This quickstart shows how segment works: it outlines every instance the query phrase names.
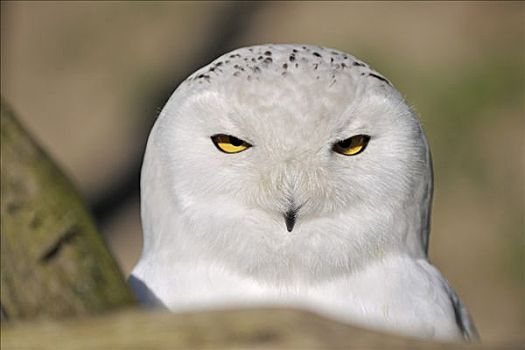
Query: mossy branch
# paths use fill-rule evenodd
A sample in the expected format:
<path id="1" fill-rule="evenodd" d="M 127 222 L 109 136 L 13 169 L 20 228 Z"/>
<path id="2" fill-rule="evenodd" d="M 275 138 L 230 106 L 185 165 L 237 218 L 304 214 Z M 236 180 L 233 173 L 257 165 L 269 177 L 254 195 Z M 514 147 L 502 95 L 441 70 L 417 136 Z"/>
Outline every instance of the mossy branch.
<path id="1" fill-rule="evenodd" d="M 116 263 L 96 229 L 81 199 L 71 184 L 61 171 L 20 125 L 3 99 L 1 105 L 1 295 L 2 319 L 69 316 L 95 313 L 112 308 L 133 303 L 133 297 Z"/>
<path id="2" fill-rule="evenodd" d="M 374 332 L 336 322 L 305 311 L 275 309 L 209 311 L 186 314 L 157 313 L 134 311 L 119 312 L 106 315 L 62 322 L 53 321 L 10 325 L 2 328 L 1 345 L 2 349 L 116 349 L 290 349 L 474 349 L 515 348 L 519 343 L 492 344 L 489 346 L 481 344 L 444 344 Z"/>

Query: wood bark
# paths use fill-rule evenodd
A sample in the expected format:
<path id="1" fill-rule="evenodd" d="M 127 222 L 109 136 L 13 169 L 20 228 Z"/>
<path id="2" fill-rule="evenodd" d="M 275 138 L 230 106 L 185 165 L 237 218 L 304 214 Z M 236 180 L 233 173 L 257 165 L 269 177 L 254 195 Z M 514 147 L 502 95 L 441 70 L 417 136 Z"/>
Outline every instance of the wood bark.
<path id="1" fill-rule="evenodd" d="M 444 344 L 380 333 L 336 322 L 305 311 L 274 309 L 233 310 L 211 311 L 186 314 L 155 313 L 132 310 L 76 320 L 17 324 L 12 324 L 2 327 L 1 348 L 6 349 L 103 349 L 464 349 L 510 349 L 519 348 L 523 337 L 518 337 L 505 343 L 491 344 Z"/>
<path id="2" fill-rule="evenodd" d="M 26 318 L 71 316 L 94 313 L 133 303 L 133 297 L 118 266 L 104 243 L 82 201 L 70 182 L 40 147 L 34 142 L 2 100 L 1 107 L 1 310 L 3 320 Z"/>

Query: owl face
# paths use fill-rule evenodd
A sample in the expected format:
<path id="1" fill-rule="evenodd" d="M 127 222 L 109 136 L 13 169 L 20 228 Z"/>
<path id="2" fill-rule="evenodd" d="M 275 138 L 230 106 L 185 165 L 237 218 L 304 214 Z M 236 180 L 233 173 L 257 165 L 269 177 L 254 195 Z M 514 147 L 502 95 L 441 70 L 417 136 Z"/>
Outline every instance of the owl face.
<path id="1" fill-rule="evenodd" d="M 307 46 L 308 50 L 295 46 L 274 46 L 242 49 L 219 59 L 193 76 L 176 91 L 161 114 L 150 139 L 160 151 L 159 160 L 165 169 L 165 195 L 187 239 L 202 247 L 206 255 L 228 263 L 251 275 L 281 276 L 274 264 L 286 264 L 286 273 L 323 275 L 356 265 L 364 258 L 403 248 L 410 225 L 419 225 L 424 205 L 418 195 L 429 172 L 428 148 L 418 122 L 399 94 L 386 80 L 352 57 L 338 52 Z"/>

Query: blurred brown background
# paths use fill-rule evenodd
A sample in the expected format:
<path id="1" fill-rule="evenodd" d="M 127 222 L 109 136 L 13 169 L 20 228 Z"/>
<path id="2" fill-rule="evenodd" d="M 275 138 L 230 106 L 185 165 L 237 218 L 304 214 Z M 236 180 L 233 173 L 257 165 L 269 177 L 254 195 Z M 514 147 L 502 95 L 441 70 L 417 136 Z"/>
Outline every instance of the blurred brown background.
<path id="1" fill-rule="evenodd" d="M 423 3 L 385 2 L 278 2 L 273 3 L 205 2 L 3 2 L 1 6 L 1 93 L 10 103 L 30 131 L 71 177 L 92 207 L 93 213 L 125 272 L 129 273 L 141 250 L 138 186 L 140 163 L 148 131 L 167 98 L 185 76 L 230 49 L 257 43 L 308 43 L 331 47 L 346 51 L 366 61 L 392 81 L 419 113 L 430 142 L 434 157 L 435 185 L 430 257 L 452 284 L 470 310 L 484 340 L 499 341 L 525 332 L 525 190 L 525 127 L 525 5 L 519 2 L 443 2 Z"/>

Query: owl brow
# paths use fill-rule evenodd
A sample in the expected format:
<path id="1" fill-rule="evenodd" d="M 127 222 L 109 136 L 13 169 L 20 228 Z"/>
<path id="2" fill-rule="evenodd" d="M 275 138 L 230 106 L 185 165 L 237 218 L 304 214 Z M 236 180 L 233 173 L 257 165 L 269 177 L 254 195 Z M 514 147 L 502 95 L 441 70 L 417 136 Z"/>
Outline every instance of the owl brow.
<path id="1" fill-rule="evenodd" d="M 365 128 L 361 125 L 357 125 L 357 127 L 352 127 L 351 124 L 352 119 L 351 114 L 353 113 L 342 113 L 336 127 L 333 131 L 332 136 L 336 139 L 343 140 L 354 135 L 348 135 L 350 134 L 361 133 L 365 132 Z"/>

